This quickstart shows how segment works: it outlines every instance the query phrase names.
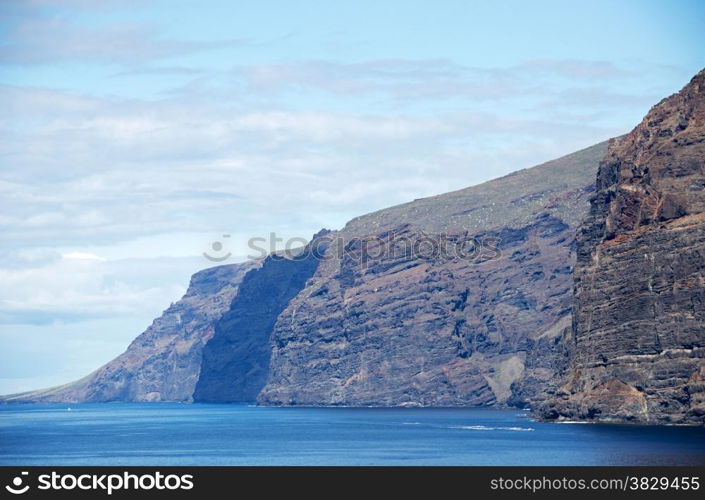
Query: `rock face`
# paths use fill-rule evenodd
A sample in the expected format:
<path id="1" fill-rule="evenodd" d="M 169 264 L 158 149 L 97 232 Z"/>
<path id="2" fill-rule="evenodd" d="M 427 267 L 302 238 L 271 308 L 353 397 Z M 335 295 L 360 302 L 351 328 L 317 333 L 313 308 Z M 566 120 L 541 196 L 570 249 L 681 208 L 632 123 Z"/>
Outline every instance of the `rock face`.
<path id="1" fill-rule="evenodd" d="M 318 261 L 313 254 L 302 254 L 301 258 L 291 259 L 279 256 L 268 256 L 260 268 L 249 271 L 240 284 L 239 291 L 229 309 L 215 325 L 215 332 L 203 350 L 203 359 L 200 377 L 196 386 L 194 396 L 194 401 L 223 402 L 253 402 L 263 387 L 268 373 L 271 350 L 270 345 L 270 335 L 277 319 L 292 298 L 302 290 L 318 265 Z"/>
<path id="2" fill-rule="evenodd" d="M 255 401 L 267 405 L 472 406 L 532 404 L 543 418 L 658 423 L 705 423 L 705 70 L 678 93 L 657 104 L 630 134 L 547 163 L 473 187 L 396 206 L 353 219 L 341 231 L 319 235 L 303 255 L 292 260 L 274 256 L 258 262 L 212 268 L 194 275 L 187 294 L 163 313 L 122 355 L 82 380 L 65 386 L 6 397 L 1 401 L 67 402 L 100 401 Z"/>
<path id="3" fill-rule="evenodd" d="M 409 405 L 436 406 L 524 404 L 556 379 L 554 357 L 562 333 L 570 324 L 575 230 L 587 212 L 599 161 L 608 146 L 602 143 L 562 158 L 473 187 L 400 205 L 354 219 L 338 232 L 320 236 L 324 258 L 285 260 L 269 257 L 263 263 L 213 268 L 195 275 L 185 297 L 171 307 L 119 357 L 86 378 L 63 387 L 13 396 L 3 401 L 256 401 L 269 405 Z"/>
<path id="4" fill-rule="evenodd" d="M 143 333 L 134 340 L 122 355 L 79 381 L 63 386 L 5 397 L 5 402 L 99 402 L 122 401 L 191 401 L 195 386 L 200 374 L 203 346 L 213 335 L 215 322 L 227 311 L 238 290 L 238 285 L 248 271 L 256 267 L 257 263 L 250 262 L 243 264 L 226 265 L 203 270 L 193 276 L 187 292 L 182 299 L 172 305 Z"/>
<path id="5" fill-rule="evenodd" d="M 540 410 L 544 418 L 633 421 L 651 423 L 705 423 L 705 74 L 703 70 L 682 91 L 658 103 L 631 133 L 610 143 L 609 150 L 599 169 L 596 195 L 592 201 L 590 214 L 581 227 L 578 238 L 573 327 L 564 340 L 571 357 L 564 385 L 546 400 Z"/>
<path id="6" fill-rule="evenodd" d="M 587 210 L 595 172 L 607 145 L 601 144 L 584 151 L 471 188 L 402 205 L 354 219 L 343 230 L 331 236 L 341 238 L 342 245 L 332 245 L 307 286 L 289 303 L 273 327 L 269 376 L 257 402 L 268 405 L 476 406 L 525 402 L 554 377 L 551 355 L 563 330 L 570 325 L 574 231 Z M 475 241 L 479 249 L 459 256 L 456 247 L 462 241 L 467 251 Z M 433 240 L 450 248 L 446 254 L 433 250 Z"/>

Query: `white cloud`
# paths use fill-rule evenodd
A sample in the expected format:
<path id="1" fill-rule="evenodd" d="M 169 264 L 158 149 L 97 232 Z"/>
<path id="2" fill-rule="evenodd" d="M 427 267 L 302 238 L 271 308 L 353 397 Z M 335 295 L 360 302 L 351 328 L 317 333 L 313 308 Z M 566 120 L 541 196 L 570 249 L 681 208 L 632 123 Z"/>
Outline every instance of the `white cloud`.
<path id="1" fill-rule="evenodd" d="M 35 10 L 32 17 L 26 15 L 6 29 L 0 47 L 0 63 L 29 64 L 55 63 L 61 61 L 77 61 L 110 64 L 140 65 L 156 60 L 191 53 L 223 48 L 244 46 L 247 42 L 240 39 L 216 40 L 175 40 L 162 37 L 158 28 L 144 23 L 126 22 L 112 22 L 99 27 L 85 27 L 73 21 L 71 15 L 66 13 L 49 15 Z"/>
<path id="2" fill-rule="evenodd" d="M 81 378 L 124 351 L 131 341 L 151 323 L 150 316 L 118 315 L 109 317 L 67 322 L 57 320 L 48 325 L 26 324 L 0 324 L 0 368 L 0 394 L 9 394 L 62 384 Z"/>
<path id="3" fill-rule="evenodd" d="M 31 318 L 37 318 L 39 322 L 44 322 L 53 317 L 66 321 L 84 318 L 111 316 L 118 314 L 142 316 L 165 308 L 170 302 L 179 298 L 185 291 L 188 273 L 180 272 L 179 281 L 169 277 L 153 262 L 129 261 L 130 269 L 126 269 L 124 264 L 118 261 L 108 261 L 88 252 L 68 252 L 58 260 L 53 260 L 30 267 L 0 269 L 0 323 L 16 323 L 20 319 L 31 322 Z M 163 279 L 163 283 L 155 284 L 149 275 Z M 180 267 L 172 262 L 170 271 Z M 193 262 L 189 262 L 188 271 L 193 271 Z"/>
<path id="4" fill-rule="evenodd" d="M 106 259 L 97 255 L 93 253 L 87 252 L 69 252 L 62 254 L 62 258 L 69 260 L 79 260 L 100 261 L 105 261 Z"/>
<path id="5" fill-rule="evenodd" d="M 94 252 L 69 251 L 61 252 L 44 249 L 0 254 L 0 368 L 0 395 L 65 383 L 83 376 L 122 352 L 137 335 L 146 329 L 156 316 L 183 295 L 191 274 L 209 264 L 205 259 L 192 257 L 108 259 Z"/>
<path id="6" fill-rule="evenodd" d="M 335 110 L 243 109 L 227 99 L 215 105 L 183 96 L 161 101 L 86 97 L 48 89 L 9 87 L 0 97 L 0 110 L 5 110 L 0 146 L 6 168 L 0 173 L 0 228 L 6 237 L 0 248 L 71 247 L 80 252 L 83 247 L 178 233 L 261 235 L 273 230 L 299 231 L 307 237 L 324 225 L 330 227 L 354 216 L 389 205 L 470 185 L 589 145 L 625 130 L 614 127 L 594 126 L 577 121 L 555 121 L 513 116 L 498 108 L 497 112 L 458 110 L 436 114 L 347 112 Z"/>
<path id="7" fill-rule="evenodd" d="M 245 81 L 250 91 L 269 94 L 286 91 L 300 92 L 313 89 L 353 98 L 368 94 L 390 97 L 407 103 L 422 100 L 432 100 L 436 102 L 461 98 L 474 102 L 493 102 L 509 101 L 518 103 L 533 98 L 545 98 L 568 89 L 586 89 L 606 97 L 619 94 L 619 89 L 628 88 L 631 93 L 639 94 L 639 87 L 645 83 L 644 75 L 651 75 L 650 81 L 658 81 L 662 76 L 671 77 L 679 71 L 675 68 L 635 63 L 621 67 L 610 61 L 537 59 L 506 67 L 472 67 L 441 59 L 425 60 L 382 59 L 355 63 L 314 60 L 237 67 L 233 69 L 234 76 Z"/>

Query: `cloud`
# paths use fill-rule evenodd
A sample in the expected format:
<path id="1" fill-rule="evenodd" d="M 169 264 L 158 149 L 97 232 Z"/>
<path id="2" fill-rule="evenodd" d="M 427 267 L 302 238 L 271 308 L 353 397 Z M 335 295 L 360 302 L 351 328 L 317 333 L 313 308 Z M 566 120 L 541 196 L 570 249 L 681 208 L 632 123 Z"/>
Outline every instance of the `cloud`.
<path id="1" fill-rule="evenodd" d="M 153 75 L 159 76 L 180 75 L 194 75 L 202 73 L 204 71 L 199 69 L 180 66 L 144 66 L 142 67 L 135 68 L 115 73 L 113 76 L 119 77 Z"/>
<path id="2" fill-rule="evenodd" d="M 382 59 L 355 63 L 316 60 L 277 64 L 265 64 L 234 68 L 234 74 L 244 79 L 251 91 L 267 93 L 289 90 L 315 89 L 348 96 L 368 94 L 385 94 L 402 100 L 467 98 L 476 101 L 520 100 L 527 97 L 545 95 L 574 86 L 583 87 L 609 84 L 611 88 L 630 87 L 643 76 L 646 71 L 644 67 L 622 68 L 609 61 L 536 59 L 507 67 L 473 67 L 442 59 L 424 60 Z"/>
<path id="3" fill-rule="evenodd" d="M 134 337 L 144 330 L 151 322 L 151 316 L 117 315 L 118 316 L 89 319 L 68 322 L 54 321 L 47 324 L 0 324 L 0 368 L 0 394 L 9 394 L 62 384 L 81 378 L 124 351 Z"/>
<path id="4" fill-rule="evenodd" d="M 79 260 L 98 261 L 102 261 L 106 260 L 106 259 L 97 255 L 93 253 L 87 252 L 68 252 L 62 255 L 62 259 L 71 260 Z"/>
<path id="5" fill-rule="evenodd" d="M 67 252 L 59 257 L 55 255 L 45 256 L 46 260 L 33 259 L 22 266 L 0 267 L 0 325 L 69 323 L 119 315 L 145 317 L 164 309 L 184 294 L 189 275 L 205 265 L 200 258 L 165 258 L 109 260 L 89 252 Z M 9 263 L 6 255 L 3 264 Z"/>
<path id="6" fill-rule="evenodd" d="M 521 63 L 510 69 L 510 71 L 522 72 L 526 72 L 534 75 L 540 73 L 551 75 L 559 75 L 568 78 L 585 80 L 608 79 L 625 79 L 638 77 L 641 72 L 634 70 L 619 67 L 612 61 L 568 60 L 536 59 Z"/>
<path id="7" fill-rule="evenodd" d="M 394 204 L 467 186 L 545 161 L 628 131 L 652 103 L 656 79 L 626 95 L 619 84 L 643 77 L 635 68 L 596 61 L 531 61 L 508 68 L 472 68 L 443 60 L 377 60 L 351 64 L 317 61 L 237 68 L 234 73 L 249 83 L 233 83 L 232 74 L 214 74 L 207 83 L 159 100 L 94 96 L 48 88 L 0 86 L 0 153 L 4 167 L 0 175 L 0 229 L 4 235 L 0 251 L 66 246 L 78 253 L 85 247 L 178 234 L 235 234 L 257 236 L 284 229 L 306 237 L 322 227 L 340 227 L 348 218 Z M 291 107 L 291 89 L 298 86 L 314 93 L 347 93 L 317 106 Z M 483 86 L 488 92 L 473 93 L 470 86 Z M 261 93 L 269 97 L 265 104 L 256 99 Z"/>
<path id="8" fill-rule="evenodd" d="M 419 113 L 376 113 L 324 110 L 244 109 L 233 101 L 205 102 L 185 96 L 159 101 L 89 97 L 48 89 L 5 87 L 0 94 L 0 152 L 7 167 L 0 177 L 0 226 L 7 245 L 35 247 L 51 242 L 56 246 L 108 243 L 149 235 L 178 232 L 234 232 L 260 234 L 280 225 L 293 225 L 308 235 L 325 225 L 397 202 L 455 189 L 546 160 L 625 131 L 614 127 L 594 126 L 579 122 L 517 117 L 502 111 L 450 111 L 431 115 Z M 334 221 L 325 222 L 326 213 L 338 213 Z"/>
<path id="9" fill-rule="evenodd" d="M 329 61 L 306 61 L 293 63 L 257 65 L 235 69 L 236 74 L 241 74 L 252 90 L 262 92 L 315 88 L 334 93 L 349 95 L 369 93 L 388 93 L 400 98 L 465 95 L 472 95 L 475 99 L 496 98 L 516 94 L 521 90 L 510 82 L 503 81 L 499 72 L 465 67 L 446 60 L 422 60 L 416 61 L 393 59 L 351 63 L 344 63 Z"/>
<path id="10" fill-rule="evenodd" d="M 0 368 L 0 395 L 64 383 L 80 378 L 121 353 L 138 334 L 145 330 L 156 316 L 184 294 L 191 273 L 207 266 L 203 258 L 173 258 L 165 257 L 114 259 L 87 252 L 59 252 L 47 249 L 0 252 Z"/>
<path id="11" fill-rule="evenodd" d="M 217 49 L 246 46 L 247 42 L 241 39 L 211 40 L 181 40 L 164 38 L 157 26 L 132 22 L 113 22 L 100 27 L 86 27 L 71 21 L 69 16 L 55 15 L 22 16 L 15 24 L 7 28 L 0 43 L 0 63 L 10 63 L 23 65 L 68 62 L 89 62 L 105 64 L 142 65 L 154 61 L 181 55 Z"/>
<path id="12" fill-rule="evenodd" d="M 546 104 L 555 109 L 569 109 L 578 110 L 582 108 L 599 109 L 604 113 L 613 110 L 619 111 L 630 106 L 639 107 L 648 107 L 659 101 L 664 96 L 653 92 L 646 92 L 637 94 L 624 91 L 615 90 L 605 87 L 566 88 L 557 92 L 546 100 Z"/>

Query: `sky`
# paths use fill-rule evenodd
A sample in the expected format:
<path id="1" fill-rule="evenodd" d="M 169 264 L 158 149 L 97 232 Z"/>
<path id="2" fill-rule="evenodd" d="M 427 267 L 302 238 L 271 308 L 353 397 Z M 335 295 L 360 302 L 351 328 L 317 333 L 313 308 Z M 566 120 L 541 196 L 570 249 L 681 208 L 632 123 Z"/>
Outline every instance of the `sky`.
<path id="1" fill-rule="evenodd" d="M 4 0 L 0 10 L 0 394 L 57 385 L 81 377 L 117 355 L 167 307 L 185 292 L 191 273 L 212 265 L 201 253 L 233 254 L 225 263 L 245 259 L 248 239 L 275 233 L 283 238 L 309 237 L 322 228 L 340 229 L 349 218 L 391 205 L 472 185 L 567 154 L 630 130 L 656 101 L 680 89 L 705 63 L 705 2 L 696 0 L 567 2 L 561 1 L 256 1 Z M 224 243 L 221 252 L 211 250 L 215 241 Z"/>

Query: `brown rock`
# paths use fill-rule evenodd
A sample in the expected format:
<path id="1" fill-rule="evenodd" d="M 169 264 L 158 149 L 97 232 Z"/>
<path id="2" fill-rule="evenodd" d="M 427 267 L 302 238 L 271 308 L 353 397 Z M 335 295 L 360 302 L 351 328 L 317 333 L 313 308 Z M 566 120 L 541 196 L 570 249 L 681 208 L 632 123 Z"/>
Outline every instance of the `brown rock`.
<path id="1" fill-rule="evenodd" d="M 324 260 L 306 286 L 281 313 L 272 333 L 270 373 L 257 402 L 272 405 L 472 406 L 503 404 L 523 404 L 555 376 L 553 353 L 562 330 L 570 324 L 574 231 L 586 211 L 598 160 L 605 150 L 604 143 L 546 164 L 467 189 L 409 203 L 354 219 L 339 234 L 350 254 Z M 499 256 L 490 243 L 470 259 L 403 251 L 422 241 L 459 241 L 473 237 L 484 243 L 498 241 Z M 365 247 L 370 258 L 361 259 Z"/>
<path id="2" fill-rule="evenodd" d="M 590 215 L 581 226 L 578 238 L 578 257 L 575 273 L 575 300 L 572 333 L 565 339 L 573 356 L 561 395 L 548 398 L 540 411 L 546 418 L 617 420 L 653 423 L 704 423 L 702 377 L 705 354 L 705 74 L 703 70 L 683 90 L 657 104 L 630 134 L 612 141 L 598 172 L 597 193 L 592 202 Z"/>

